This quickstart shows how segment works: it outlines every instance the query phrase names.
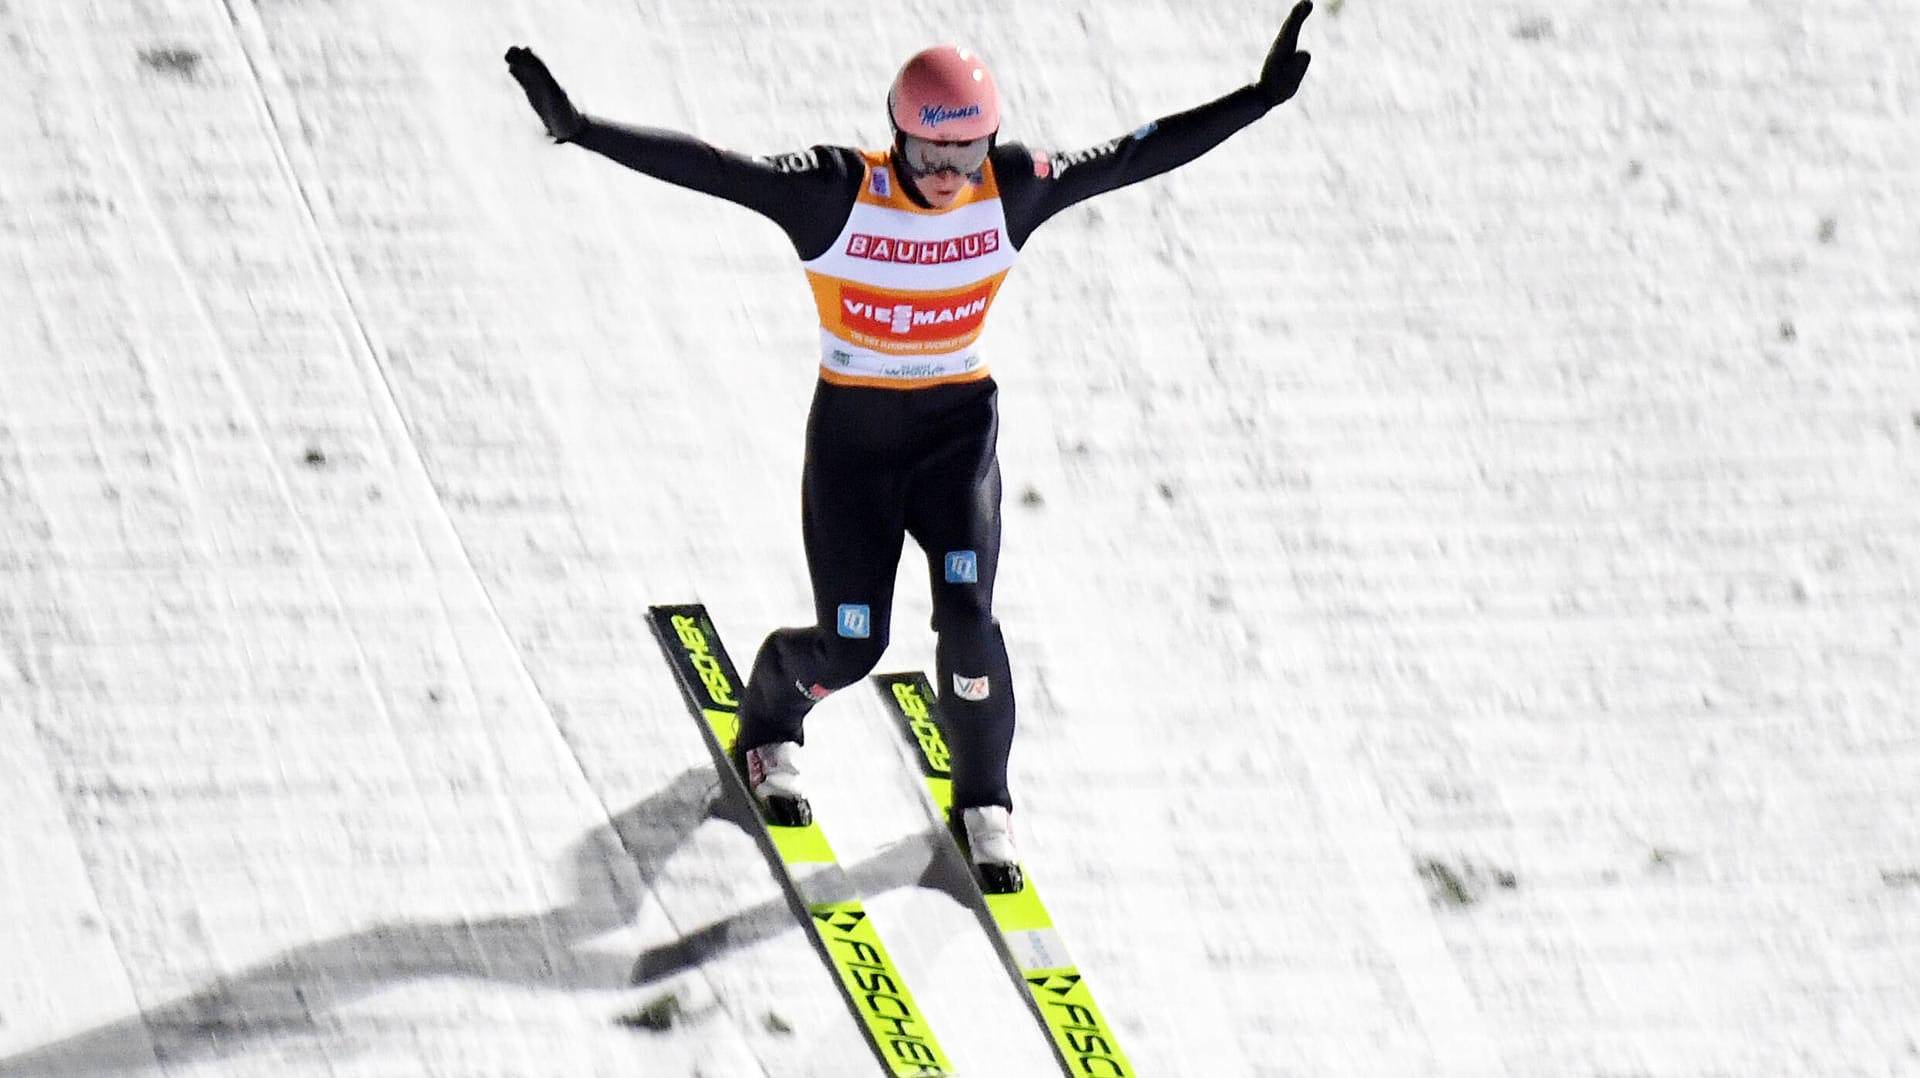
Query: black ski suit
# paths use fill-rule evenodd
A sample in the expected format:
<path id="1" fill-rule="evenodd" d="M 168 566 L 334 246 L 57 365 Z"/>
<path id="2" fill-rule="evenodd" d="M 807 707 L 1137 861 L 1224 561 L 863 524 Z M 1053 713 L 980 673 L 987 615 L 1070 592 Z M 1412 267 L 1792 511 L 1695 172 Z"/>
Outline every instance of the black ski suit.
<path id="1" fill-rule="evenodd" d="M 814 625 L 772 632 L 758 651 L 743 700 L 739 750 L 802 737 L 802 721 L 814 702 L 870 673 L 886 648 L 893 586 L 905 536 L 912 535 L 928 558 L 932 584 L 938 684 L 952 750 L 955 808 L 1012 803 L 1006 777 L 1016 708 L 1005 643 L 991 606 L 1000 540 L 1001 479 L 996 454 L 997 388 L 990 379 L 903 389 L 818 382 L 807 427 L 803 486 L 803 533 L 816 610 Z M 858 149 L 823 145 L 792 154 L 757 159 L 719 149 L 685 135 L 589 118 L 573 142 L 645 174 L 740 204 L 771 219 L 785 231 L 803 262 L 823 254 L 839 238 L 865 182 L 866 166 Z M 1253 85 L 1074 154 L 1038 154 L 1018 144 L 997 145 L 988 158 L 1005 214 L 1006 239 L 1016 250 L 1047 219 L 1084 199 L 1166 172 L 1194 159 L 1266 113 L 1273 105 Z M 908 185 L 909 198 L 924 209 L 927 203 Z M 895 153 L 893 174 L 906 179 Z"/>

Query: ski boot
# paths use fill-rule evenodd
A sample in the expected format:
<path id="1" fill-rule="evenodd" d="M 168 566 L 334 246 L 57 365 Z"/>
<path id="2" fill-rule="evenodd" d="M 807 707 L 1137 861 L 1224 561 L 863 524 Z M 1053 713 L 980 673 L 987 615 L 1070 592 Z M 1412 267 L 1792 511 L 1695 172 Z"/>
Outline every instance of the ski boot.
<path id="1" fill-rule="evenodd" d="M 805 827 L 812 823 L 813 818 L 809 802 L 802 791 L 797 764 L 798 745 L 793 742 L 777 742 L 735 753 L 735 763 L 756 803 L 773 827 Z"/>
<path id="2" fill-rule="evenodd" d="M 1010 811 L 1000 805 L 964 808 L 960 813 L 961 827 L 955 830 L 972 863 L 982 891 L 989 894 L 1012 894 L 1025 889 L 1024 877 L 1013 842 Z"/>

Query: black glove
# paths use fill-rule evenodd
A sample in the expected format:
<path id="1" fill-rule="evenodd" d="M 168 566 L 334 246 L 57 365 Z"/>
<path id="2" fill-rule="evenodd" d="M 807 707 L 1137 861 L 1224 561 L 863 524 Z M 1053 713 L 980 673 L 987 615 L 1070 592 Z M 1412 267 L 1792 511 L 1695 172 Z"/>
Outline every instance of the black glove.
<path id="1" fill-rule="evenodd" d="M 508 49 L 505 56 L 511 74 L 521 85 L 533 110 L 539 115 L 549 134 L 555 141 L 563 143 L 574 139 L 585 125 L 586 121 L 537 55 L 525 47 L 515 46 Z"/>
<path id="2" fill-rule="evenodd" d="M 1270 104 L 1276 106 L 1288 100 L 1297 92 L 1309 65 L 1311 55 L 1297 49 L 1300 29 L 1313 6 L 1310 0 L 1302 0 L 1293 9 L 1275 41 L 1264 63 L 1257 85 Z"/>

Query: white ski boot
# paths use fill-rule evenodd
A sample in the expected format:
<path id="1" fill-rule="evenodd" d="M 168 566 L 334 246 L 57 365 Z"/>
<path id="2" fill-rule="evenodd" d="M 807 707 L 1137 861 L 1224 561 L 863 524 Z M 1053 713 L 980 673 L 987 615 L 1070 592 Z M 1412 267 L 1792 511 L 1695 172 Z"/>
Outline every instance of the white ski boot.
<path id="1" fill-rule="evenodd" d="M 994 894 L 1019 893 L 1024 887 L 1024 877 L 1013 841 L 1010 812 L 1007 808 L 997 805 L 963 808 L 962 817 L 966 844 L 983 892 Z"/>
<path id="2" fill-rule="evenodd" d="M 803 827 L 812 823 L 812 815 L 810 805 L 802 790 L 797 763 L 798 744 L 794 742 L 777 742 L 747 750 L 742 756 L 742 771 L 749 789 L 773 825 L 785 827 Z"/>

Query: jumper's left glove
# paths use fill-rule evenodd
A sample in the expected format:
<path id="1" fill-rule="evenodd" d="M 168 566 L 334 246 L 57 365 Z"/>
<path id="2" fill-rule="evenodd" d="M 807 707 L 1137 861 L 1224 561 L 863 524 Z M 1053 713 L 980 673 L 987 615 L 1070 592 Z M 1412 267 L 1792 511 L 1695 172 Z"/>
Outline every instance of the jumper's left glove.
<path id="1" fill-rule="evenodd" d="M 565 143 L 576 137 L 585 125 L 585 120 L 541 59 L 528 48 L 515 46 L 508 49 L 505 56 L 511 74 L 521 85 L 532 107 L 542 120 L 549 134 L 555 141 Z"/>
<path id="2" fill-rule="evenodd" d="M 1297 91 L 1309 66 L 1311 55 L 1297 48 L 1301 27 L 1313 6 L 1310 0 L 1302 0 L 1292 10 L 1275 41 L 1264 63 L 1257 85 L 1270 104 L 1276 106 L 1290 99 Z"/>

